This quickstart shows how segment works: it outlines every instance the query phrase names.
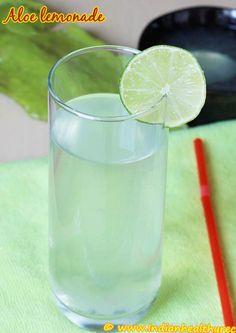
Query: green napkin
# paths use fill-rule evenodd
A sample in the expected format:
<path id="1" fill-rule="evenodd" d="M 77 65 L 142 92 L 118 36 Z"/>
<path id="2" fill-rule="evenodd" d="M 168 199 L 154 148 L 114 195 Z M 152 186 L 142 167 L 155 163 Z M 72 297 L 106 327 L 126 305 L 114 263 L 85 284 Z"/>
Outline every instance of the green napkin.
<path id="1" fill-rule="evenodd" d="M 214 204 L 229 279 L 232 298 L 236 299 L 236 225 L 235 221 L 236 211 L 235 198 L 236 184 L 235 169 L 236 155 L 235 144 L 236 120 L 192 129 L 185 129 L 170 133 L 168 178 L 164 246 L 163 279 L 162 285 L 158 298 L 149 313 L 141 323 L 160 324 L 165 321 L 174 324 L 186 323 L 188 325 L 207 323 L 214 325 L 223 325 L 223 320 L 203 213 L 200 200 L 196 165 L 192 140 L 197 136 L 201 136 L 206 141 L 207 158 Z M 75 326 L 62 316 L 55 306 L 48 284 L 48 267 L 47 233 L 48 215 L 47 205 L 48 197 L 47 190 L 48 164 L 47 159 L 32 160 L 0 165 L 0 223 L 1 227 L 0 238 L 0 331 L 4 333 L 42 333 L 61 332 L 65 333 L 82 332 L 82 330 Z"/>

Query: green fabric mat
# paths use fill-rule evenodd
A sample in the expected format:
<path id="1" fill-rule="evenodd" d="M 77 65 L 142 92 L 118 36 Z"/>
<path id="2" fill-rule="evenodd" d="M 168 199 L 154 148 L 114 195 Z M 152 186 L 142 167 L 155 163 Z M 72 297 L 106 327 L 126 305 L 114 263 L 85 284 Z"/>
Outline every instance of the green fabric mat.
<path id="1" fill-rule="evenodd" d="M 236 161 L 235 139 L 236 135 L 236 120 L 192 129 L 185 129 L 173 132 L 170 135 L 166 217 L 165 222 L 163 281 L 159 296 L 149 313 L 142 322 L 156 324 L 167 322 L 175 324 L 191 324 L 210 323 L 214 325 L 222 325 L 223 321 L 203 213 L 200 201 L 197 173 L 192 139 L 199 135 L 205 139 L 213 198 L 230 284 L 231 295 L 234 300 L 234 310 L 236 303 L 236 207 L 235 203 L 236 185 L 235 169 Z M 38 333 L 63 332 L 83 332 L 62 316 L 56 307 L 49 289 L 47 261 L 48 260 L 47 237 L 48 211 L 47 207 L 48 195 L 47 181 L 48 173 L 47 159 L 36 159 L 36 160 L 17 162 L 0 165 L 0 252 L 0 331 L 4 333 Z"/>

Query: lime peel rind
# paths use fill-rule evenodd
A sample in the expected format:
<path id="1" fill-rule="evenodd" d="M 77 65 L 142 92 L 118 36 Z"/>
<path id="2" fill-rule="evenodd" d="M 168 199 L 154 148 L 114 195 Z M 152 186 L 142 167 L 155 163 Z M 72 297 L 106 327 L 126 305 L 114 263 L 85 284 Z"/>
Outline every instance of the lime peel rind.
<path id="1" fill-rule="evenodd" d="M 206 94 L 206 82 L 204 74 L 199 64 L 190 52 L 183 49 L 171 46 L 162 45 L 149 48 L 135 56 L 128 64 L 122 76 L 120 83 L 120 95 L 122 101 L 129 113 L 133 114 L 141 112 L 146 109 L 148 113 L 139 120 L 149 123 L 163 123 L 168 127 L 175 127 L 180 126 L 194 119 L 200 112 L 205 102 Z"/>

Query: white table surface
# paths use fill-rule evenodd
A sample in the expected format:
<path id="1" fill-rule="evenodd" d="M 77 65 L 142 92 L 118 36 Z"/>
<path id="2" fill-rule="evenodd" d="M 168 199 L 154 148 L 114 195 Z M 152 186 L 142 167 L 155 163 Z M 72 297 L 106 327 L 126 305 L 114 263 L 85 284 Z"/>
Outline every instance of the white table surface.
<path id="1" fill-rule="evenodd" d="M 5 96 L 0 94 L 0 162 L 12 160 L 32 158 L 32 157 L 43 156 L 47 154 L 48 146 L 48 123 L 39 121 L 30 118 L 18 104 L 11 99 Z"/>

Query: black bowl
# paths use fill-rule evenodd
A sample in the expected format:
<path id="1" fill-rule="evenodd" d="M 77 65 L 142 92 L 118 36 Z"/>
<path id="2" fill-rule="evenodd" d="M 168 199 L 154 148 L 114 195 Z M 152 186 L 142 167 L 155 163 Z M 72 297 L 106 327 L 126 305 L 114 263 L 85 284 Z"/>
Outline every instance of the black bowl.
<path id="1" fill-rule="evenodd" d="M 196 57 L 204 70 L 207 81 L 207 100 L 202 112 L 189 126 L 193 126 L 216 121 L 232 119 L 236 118 L 236 9 L 229 8 L 207 7 L 194 7 L 180 10 L 167 14 L 157 18 L 147 25 L 140 38 L 138 49 L 143 50 L 154 45 L 168 44 L 184 48 L 192 52 Z"/>

